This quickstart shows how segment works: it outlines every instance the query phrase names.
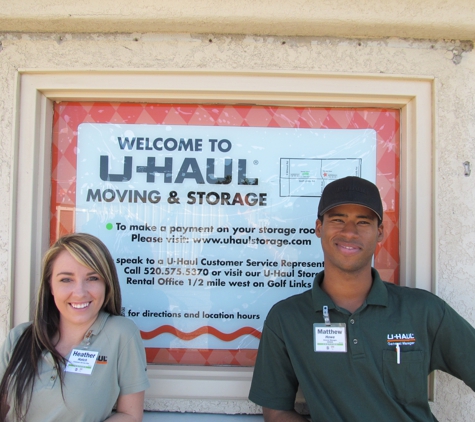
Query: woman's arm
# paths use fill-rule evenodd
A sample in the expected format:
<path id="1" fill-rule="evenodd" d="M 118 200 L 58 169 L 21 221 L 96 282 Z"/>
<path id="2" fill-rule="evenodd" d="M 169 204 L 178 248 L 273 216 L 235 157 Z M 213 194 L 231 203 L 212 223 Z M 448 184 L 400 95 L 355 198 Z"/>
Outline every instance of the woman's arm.
<path id="1" fill-rule="evenodd" d="M 117 403 L 117 408 L 116 413 L 107 419 L 108 422 L 141 422 L 143 417 L 144 391 L 139 392 L 126 395 L 119 396 Z"/>

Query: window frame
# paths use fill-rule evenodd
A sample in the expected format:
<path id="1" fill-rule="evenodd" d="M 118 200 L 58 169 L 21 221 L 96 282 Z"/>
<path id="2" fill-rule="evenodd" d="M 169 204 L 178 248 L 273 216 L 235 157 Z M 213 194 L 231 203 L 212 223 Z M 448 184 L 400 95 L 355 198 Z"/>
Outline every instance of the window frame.
<path id="1" fill-rule="evenodd" d="M 434 78 L 361 74 L 323 74 L 308 72 L 272 72 L 188 70 L 39 70 L 23 69 L 18 71 L 14 130 L 15 146 L 13 162 L 11 233 L 12 326 L 32 319 L 42 257 L 49 245 L 51 154 L 53 101 L 112 101 L 133 102 L 267 105 L 305 107 L 371 107 L 399 109 L 401 114 L 400 225 L 400 284 L 424 289 L 435 292 L 436 271 L 435 266 L 435 201 L 433 171 L 434 119 Z M 228 401 L 242 401 L 236 413 L 254 413 L 257 407 L 246 400 L 253 368 L 174 366 L 150 365 L 148 370 L 151 386 L 147 393 L 146 409 L 196 411 L 194 400 L 214 400 L 207 405 L 200 405 L 200 411 L 224 411 L 230 407 Z M 187 399 L 172 410 L 166 401 L 170 400 Z"/>

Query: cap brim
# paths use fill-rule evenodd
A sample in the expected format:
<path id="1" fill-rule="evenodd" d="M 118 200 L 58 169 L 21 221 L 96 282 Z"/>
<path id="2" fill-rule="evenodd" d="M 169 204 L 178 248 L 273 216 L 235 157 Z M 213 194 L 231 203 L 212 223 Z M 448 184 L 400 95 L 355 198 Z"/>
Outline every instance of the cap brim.
<path id="1" fill-rule="evenodd" d="M 355 202 L 357 201 L 349 201 L 351 202 L 345 201 L 340 201 L 342 202 L 335 203 L 330 206 L 327 207 L 320 212 L 318 217 L 322 216 L 330 210 L 338 206 L 342 205 L 346 205 L 353 204 L 362 206 L 374 212 L 380 221 L 382 221 L 382 216 L 378 215 L 380 214 L 372 208 L 367 206 L 366 204 Z"/>

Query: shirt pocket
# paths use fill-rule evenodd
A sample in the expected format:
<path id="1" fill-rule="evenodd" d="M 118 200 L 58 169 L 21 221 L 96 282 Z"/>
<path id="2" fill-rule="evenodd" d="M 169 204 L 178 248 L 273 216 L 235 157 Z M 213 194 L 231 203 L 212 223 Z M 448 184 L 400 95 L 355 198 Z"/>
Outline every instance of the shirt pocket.
<path id="1" fill-rule="evenodd" d="M 408 403 L 421 400 L 427 400 L 427 376 L 424 372 L 423 362 L 424 358 L 422 351 L 401 351 L 400 356 L 400 364 L 397 363 L 397 355 L 395 349 L 391 350 L 383 350 L 383 377 L 386 388 L 391 396 L 401 403 Z"/>

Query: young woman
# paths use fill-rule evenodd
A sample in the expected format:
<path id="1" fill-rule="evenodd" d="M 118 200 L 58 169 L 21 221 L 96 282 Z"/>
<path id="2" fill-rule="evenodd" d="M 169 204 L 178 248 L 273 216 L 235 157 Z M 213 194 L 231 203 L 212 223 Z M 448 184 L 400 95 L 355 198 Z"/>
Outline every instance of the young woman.
<path id="1" fill-rule="evenodd" d="M 146 363 L 144 349 L 139 331 L 133 322 L 121 316 L 121 297 L 117 274 L 112 257 L 104 244 L 93 235 L 77 233 L 62 237 L 49 249 L 44 258 L 36 314 L 33 322 L 19 325 L 10 332 L 0 352 L 0 421 L 105 421 L 141 421 L 143 413 L 144 391 L 149 385 L 146 373 Z M 116 412 L 111 411 L 116 403 Z"/>

